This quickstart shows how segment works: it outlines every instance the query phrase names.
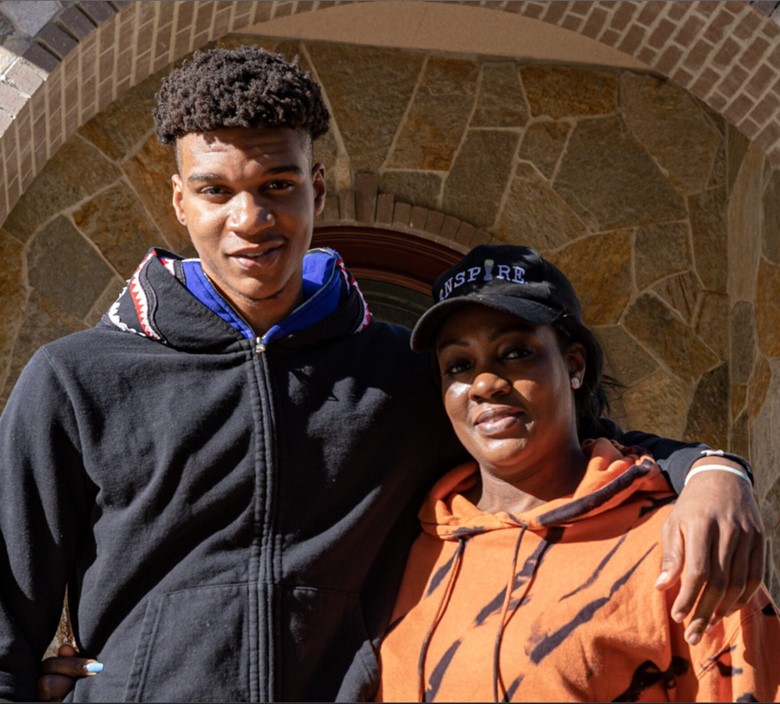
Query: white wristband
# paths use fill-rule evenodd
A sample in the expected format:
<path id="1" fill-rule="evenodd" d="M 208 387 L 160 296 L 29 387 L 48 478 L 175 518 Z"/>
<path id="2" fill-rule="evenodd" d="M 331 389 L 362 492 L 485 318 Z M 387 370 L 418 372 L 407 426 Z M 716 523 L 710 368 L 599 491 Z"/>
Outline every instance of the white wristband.
<path id="1" fill-rule="evenodd" d="M 692 477 L 701 472 L 706 471 L 718 470 L 730 473 L 740 477 L 747 482 L 752 485 L 750 478 L 745 471 L 727 466 L 716 464 L 707 464 L 698 466 L 689 471 L 685 480 L 685 486 Z"/>

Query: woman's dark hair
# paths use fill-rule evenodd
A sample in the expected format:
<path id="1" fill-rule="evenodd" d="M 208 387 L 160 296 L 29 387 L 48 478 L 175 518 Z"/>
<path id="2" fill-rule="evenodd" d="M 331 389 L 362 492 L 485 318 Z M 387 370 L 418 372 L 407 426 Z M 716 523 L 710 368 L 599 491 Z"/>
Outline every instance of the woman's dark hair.
<path id="1" fill-rule="evenodd" d="M 604 374 L 604 356 L 602 347 L 591 331 L 573 318 L 564 317 L 552 324 L 558 335 L 562 350 L 572 343 L 577 342 L 583 345 L 586 351 L 586 366 L 581 387 L 574 392 L 578 433 L 580 440 L 605 434 L 600 420 L 609 410 L 608 386 L 618 388 L 622 386 L 616 379 Z"/>
<path id="2" fill-rule="evenodd" d="M 322 97 L 319 85 L 294 62 L 290 63 L 279 54 L 267 51 L 257 46 L 246 45 L 233 49 L 217 48 L 205 51 L 196 51 L 191 58 L 175 69 L 164 79 L 156 95 L 157 105 L 154 111 L 155 130 L 162 145 L 175 145 L 176 139 L 192 132 L 202 133 L 229 127 L 285 127 L 303 131 L 312 141 L 327 132 L 330 115 Z"/>

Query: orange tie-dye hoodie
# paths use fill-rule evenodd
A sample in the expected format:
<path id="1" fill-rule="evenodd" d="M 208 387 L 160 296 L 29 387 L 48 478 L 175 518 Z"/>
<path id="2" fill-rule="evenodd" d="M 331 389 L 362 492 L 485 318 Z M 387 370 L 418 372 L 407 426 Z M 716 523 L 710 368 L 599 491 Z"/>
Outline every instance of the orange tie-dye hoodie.
<path id="1" fill-rule="evenodd" d="M 653 587 L 660 570 L 662 525 L 675 499 L 655 462 L 602 439 L 583 445 L 590 458 L 586 472 L 574 495 L 554 500 L 520 515 L 482 513 L 461 494 L 477 480 L 474 463 L 454 469 L 433 487 L 420 513 L 423 532 L 412 548 L 390 628 L 380 650 L 382 679 L 377 699 L 389 701 L 777 701 L 780 696 L 780 617 L 763 586 L 748 605 L 711 629 L 696 646 L 689 646 L 683 639 L 684 626 L 669 618 L 675 591 L 662 592 Z"/>

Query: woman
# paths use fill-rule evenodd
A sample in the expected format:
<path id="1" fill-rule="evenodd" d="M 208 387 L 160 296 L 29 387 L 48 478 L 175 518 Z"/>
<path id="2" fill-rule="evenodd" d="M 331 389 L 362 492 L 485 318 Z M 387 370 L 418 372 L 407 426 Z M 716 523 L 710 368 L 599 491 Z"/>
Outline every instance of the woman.
<path id="1" fill-rule="evenodd" d="M 745 607 L 710 628 L 694 646 L 685 641 L 685 623 L 676 623 L 669 615 L 674 595 L 651 587 L 661 559 L 660 530 L 675 498 L 653 458 L 604 438 L 579 443 L 603 411 L 602 353 L 596 340 L 582 323 L 579 302 L 567 278 L 532 249 L 508 246 L 481 246 L 438 280 L 434 291 L 439 301 L 420 319 L 411 337 L 414 349 L 434 351 L 445 407 L 455 430 L 475 461 L 452 471 L 433 487 L 420 513 L 423 532 L 410 553 L 391 628 L 381 647 L 382 683 L 378 698 L 388 701 L 636 701 L 776 701 L 780 695 L 780 617 L 763 587 Z"/>

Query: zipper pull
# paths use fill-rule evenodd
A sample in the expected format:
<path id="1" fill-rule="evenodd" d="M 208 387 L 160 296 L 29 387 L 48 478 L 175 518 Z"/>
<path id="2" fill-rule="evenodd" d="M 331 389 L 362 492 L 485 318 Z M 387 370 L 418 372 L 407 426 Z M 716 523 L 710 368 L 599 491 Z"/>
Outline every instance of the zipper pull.
<path id="1" fill-rule="evenodd" d="M 263 341 L 261 337 L 257 337 L 255 343 L 255 352 L 258 356 L 266 351 L 266 345 Z"/>

